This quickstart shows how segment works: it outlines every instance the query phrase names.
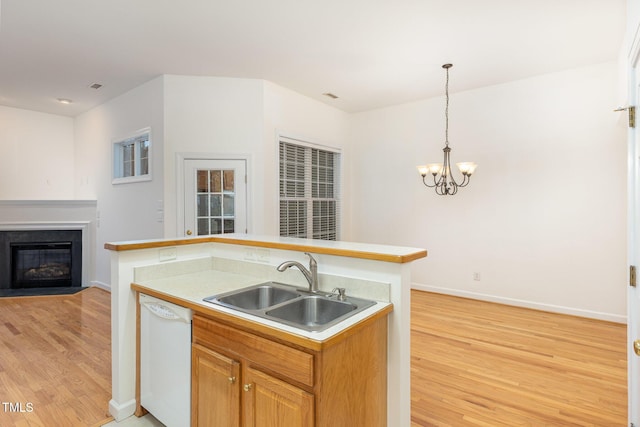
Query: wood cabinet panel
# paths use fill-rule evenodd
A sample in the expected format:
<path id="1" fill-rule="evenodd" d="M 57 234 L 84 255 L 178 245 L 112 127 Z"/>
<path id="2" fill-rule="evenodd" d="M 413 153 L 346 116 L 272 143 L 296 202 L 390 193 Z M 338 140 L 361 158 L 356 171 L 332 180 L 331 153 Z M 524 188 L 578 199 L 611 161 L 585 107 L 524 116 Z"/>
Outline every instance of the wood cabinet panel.
<path id="1" fill-rule="evenodd" d="M 268 375 L 258 370 L 250 368 L 245 369 L 244 382 L 244 403 L 243 407 L 245 426 L 258 427 L 288 426 L 305 427 L 314 427 L 314 396 L 307 392 Z"/>
<path id="2" fill-rule="evenodd" d="M 232 352 L 246 359 L 266 367 L 278 375 L 311 387 L 314 382 L 314 356 L 310 354 L 252 334 L 244 332 L 199 316 L 193 316 L 193 336 L 194 342 L 223 349 L 227 352 Z"/>
<path id="3" fill-rule="evenodd" d="M 192 400 L 191 411 L 192 426 L 240 427 L 240 363 L 194 343 L 192 347 Z"/>

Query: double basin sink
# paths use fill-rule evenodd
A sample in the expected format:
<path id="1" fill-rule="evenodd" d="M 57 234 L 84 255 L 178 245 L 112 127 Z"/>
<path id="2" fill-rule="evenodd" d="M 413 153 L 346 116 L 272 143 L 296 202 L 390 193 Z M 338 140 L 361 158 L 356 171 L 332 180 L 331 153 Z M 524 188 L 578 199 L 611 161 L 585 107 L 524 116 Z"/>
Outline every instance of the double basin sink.
<path id="1" fill-rule="evenodd" d="M 334 325 L 375 304 L 375 301 L 351 297 L 346 297 L 339 299 L 338 295 L 321 292 L 314 293 L 277 282 L 267 282 L 203 299 L 208 302 L 309 331 L 321 331 Z"/>

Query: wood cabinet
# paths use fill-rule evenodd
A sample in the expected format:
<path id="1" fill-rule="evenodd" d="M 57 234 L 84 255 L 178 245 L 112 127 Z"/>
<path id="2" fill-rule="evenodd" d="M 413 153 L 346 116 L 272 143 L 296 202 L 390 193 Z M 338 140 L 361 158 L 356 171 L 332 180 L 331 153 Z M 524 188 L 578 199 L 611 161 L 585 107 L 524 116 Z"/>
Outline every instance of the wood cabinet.
<path id="1" fill-rule="evenodd" d="M 192 381 L 192 426 L 212 426 L 327 427 L 361 425 L 386 427 L 387 316 L 388 312 L 365 320 L 324 342 L 302 339 L 283 332 L 264 333 L 265 328 L 254 330 L 245 322 L 233 323 L 233 316 L 212 316 L 195 314 L 193 320 Z"/>
<path id="2" fill-rule="evenodd" d="M 240 363 L 199 345 L 193 343 L 192 350 L 192 379 L 197 377 L 197 381 L 192 381 L 191 406 L 191 417 L 193 425 L 228 427 L 236 427 L 240 425 Z"/>
<path id="3" fill-rule="evenodd" d="M 244 425 L 249 426 L 293 426 L 314 427 L 314 396 L 303 390 L 255 369 L 248 367 L 243 378 L 243 388 L 246 393 L 244 397 L 243 413 Z"/>

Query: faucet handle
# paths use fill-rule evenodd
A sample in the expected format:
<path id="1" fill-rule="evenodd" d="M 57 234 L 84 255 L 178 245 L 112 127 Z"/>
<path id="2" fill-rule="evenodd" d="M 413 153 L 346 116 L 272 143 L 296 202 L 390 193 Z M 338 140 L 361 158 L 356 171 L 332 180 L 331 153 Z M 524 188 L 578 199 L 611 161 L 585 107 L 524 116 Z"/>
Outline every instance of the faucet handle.
<path id="1" fill-rule="evenodd" d="M 316 264 L 317 265 L 315 258 L 308 252 L 303 253 L 309 257 L 309 261 L 310 265 Z"/>
<path id="2" fill-rule="evenodd" d="M 332 294 L 335 294 L 337 290 L 338 293 L 337 296 L 337 299 L 341 301 L 345 301 L 346 299 L 346 288 L 341 288 L 337 287 L 332 290 Z"/>

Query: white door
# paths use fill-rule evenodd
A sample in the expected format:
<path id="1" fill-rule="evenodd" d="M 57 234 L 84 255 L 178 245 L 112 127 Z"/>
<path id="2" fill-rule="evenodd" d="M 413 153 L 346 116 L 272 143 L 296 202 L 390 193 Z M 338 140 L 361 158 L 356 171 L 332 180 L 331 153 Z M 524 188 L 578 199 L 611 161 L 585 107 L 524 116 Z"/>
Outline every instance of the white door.
<path id="1" fill-rule="evenodd" d="M 203 159 L 185 159 L 183 168 L 184 178 L 184 234 L 188 236 L 196 236 L 247 232 L 247 205 L 246 160 L 226 159 L 215 160 Z"/>
<path id="2" fill-rule="evenodd" d="M 640 133 L 633 128 L 629 128 L 628 141 L 628 258 L 629 264 L 640 268 L 640 178 L 639 174 L 640 138 Z M 634 287 L 628 286 L 627 300 L 628 362 L 628 399 L 629 423 L 640 427 L 640 359 L 634 350 L 634 343 L 640 339 L 640 291 L 639 286 Z M 637 58 L 630 63 L 634 66 L 629 76 L 629 100 L 631 105 L 636 105 L 640 97 L 640 88 L 638 84 L 640 80 L 640 74 L 638 68 Z"/>

